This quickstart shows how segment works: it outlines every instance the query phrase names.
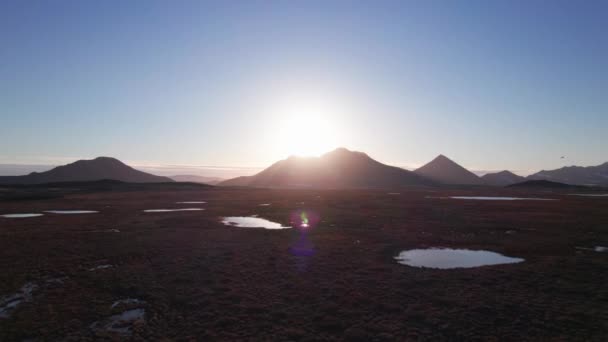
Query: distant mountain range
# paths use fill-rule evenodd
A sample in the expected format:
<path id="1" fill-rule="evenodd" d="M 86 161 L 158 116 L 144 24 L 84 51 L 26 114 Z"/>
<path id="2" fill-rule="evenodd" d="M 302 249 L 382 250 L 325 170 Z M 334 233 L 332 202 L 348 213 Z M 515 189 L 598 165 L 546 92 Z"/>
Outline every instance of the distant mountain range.
<path id="1" fill-rule="evenodd" d="M 440 155 L 428 163 L 414 171 L 417 174 L 440 183 L 447 184 L 474 185 L 482 185 L 483 183 L 482 179 L 473 173 L 443 155 Z"/>
<path id="2" fill-rule="evenodd" d="M 215 177 L 208 177 L 196 175 L 176 175 L 174 176 L 170 176 L 171 179 L 178 182 L 187 182 L 200 183 L 213 185 L 218 183 L 224 180 L 223 178 Z"/>
<path id="3" fill-rule="evenodd" d="M 254 176 L 239 177 L 219 183 L 219 185 L 226 186 L 280 187 L 299 188 L 380 188 L 420 185 L 427 186 L 437 184 L 433 181 L 410 171 L 380 163 L 361 152 L 351 151 L 344 148 L 339 148 L 319 157 L 297 157 L 293 156 L 274 164 Z"/>
<path id="4" fill-rule="evenodd" d="M 510 185 L 507 187 L 518 188 L 540 188 L 538 189 L 547 188 L 551 189 L 570 188 L 586 188 L 583 186 L 566 184 L 564 183 L 556 182 L 545 180 L 528 180 Z"/>
<path id="5" fill-rule="evenodd" d="M 482 181 L 487 185 L 500 186 L 507 186 L 513 184 L 522 182 L 526 180 L 526 178 L 515 174 L 509 171 L 505 170 L 500 172 L 494 173 L 488 173 L 481 177 Z"/>
<path id="6" fill-rule="evenodd" d="M 571 166 L 549 171 L 544 170 L 524 178 L 506 170 L 479 177 L 445 156 L 440 155 L 425 165 L 413 171 L 410 171 L 378 162 L 364 153 L 339 148 L 320 157 L 297 157 L 293 156 L 275 163 L 262 171 L 252 176 L 239 177 L 223 181 L 216 177 L 208 177 L 193 175 L 178 175 L 170 178 L 154 175 L 137 170 L 116 159 L 102 156 L 92 160 L 81 160 L 43 172 L 35 172 L 21 176 L 0 176 L 0 184 L 34 184 L 107 180 L 114 180 L 131 183 L 191 182 L 229 186 L 273 187 L 288 188 L 387 188 L 405 186 L 431 186 L 445 184 L 507 186 L 528 181 L 537 181 L 541 180 L 572 185 L 591 185 L 608 186 L 608 162 L 597 166 L 583 167 Z M 525 186 L 546 185 L 546 183 L 528 182 Z"/>
<path id="7" fill-rule="evenodd" d="M 56 167 L 48 171 L 42 172 L 33 172 L 27 175 L 19 176 L 4 176 L 0 177 L 0 184 L 38 184 L 47 183 L 96 181 L 105 179 L 136 183 L 150 183 L 173 182 L 173 180 L 167 177 L 162 177 L 139 171 L 127 165 L 116 159 L 108 157 L 99 157 L 92 160 L 80 160 L 70 164 Z"/>
<path id="8" fill-rule="evenodd" d="M 600 165 L 587 167 L 573 166 L 564 167 L 554 170 L 543 170 L 527 177 L 527 179 L 534 180 L 546 180 L 568 184 L 581 185 L 593 185 L 608 186 L 608 161 Z"/>

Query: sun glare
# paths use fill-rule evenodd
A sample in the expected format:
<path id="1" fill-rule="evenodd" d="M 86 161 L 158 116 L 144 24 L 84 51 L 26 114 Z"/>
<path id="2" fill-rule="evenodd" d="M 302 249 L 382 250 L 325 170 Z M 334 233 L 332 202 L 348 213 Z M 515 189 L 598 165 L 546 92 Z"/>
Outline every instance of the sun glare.
<path id="1" fill-rule="evenodd" d="M 280 111 L 281 118 L 280 123 L 278 128 L 279 138 L 278 144 L 282 154 L 286 155 L 309 156 L 318 156 L 339 146 L 339 133 L 337 129 L 333 124 L 331 119 L 337 114 L 334 109 L 326 104 L 318 101 L 301 101 L 291 102 Z"/>

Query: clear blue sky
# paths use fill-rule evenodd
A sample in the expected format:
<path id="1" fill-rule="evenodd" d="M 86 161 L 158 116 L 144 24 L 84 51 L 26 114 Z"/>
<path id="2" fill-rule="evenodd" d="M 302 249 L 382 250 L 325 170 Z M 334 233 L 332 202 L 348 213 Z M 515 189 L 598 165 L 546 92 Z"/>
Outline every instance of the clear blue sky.
<path id="1" fill-rule="evenodd" d="M 380 161 L 398 165 L 421 165 L 441 153 L 470 168 L 529 170 L 560 167 L 567 164 L 594 165 L 608 160 L 608 1 L 223 1 L 18 1 L 0 1 L 0 163 L 61 163 L 66 160 L 107 155 L 135 163 L 246 166 L 265 166 L 287 155 L 290 146 L 342 146 L 366 152 Z M 308 110 L 315 111 L 312 125 L 300 117 Z M 320 116 L 325 126 L 321 131 L 314 127 Z M 289 121 L 299 115 L 295 129 Z"/>

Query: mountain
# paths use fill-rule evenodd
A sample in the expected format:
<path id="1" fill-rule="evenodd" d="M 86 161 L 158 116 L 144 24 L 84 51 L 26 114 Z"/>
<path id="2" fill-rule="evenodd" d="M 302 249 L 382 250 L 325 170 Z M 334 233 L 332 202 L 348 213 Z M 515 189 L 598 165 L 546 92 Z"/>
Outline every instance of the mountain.
<path id="1" fill-rule="evenodd" d="M 578 186 L 571 185 L 563 183 L 544 180 L 527 180 L 522 182 L 509 185 L 507 187 L 522 188 L 577 188 Z"/>
<path id="2" fill-rule="evenodd" d="M 185 182 L 200 183 L 213 185 L 223 181 L 223 179 L 218 177 L 209 177 L 194 175 L 174 175 L 176 176 L 172 176 L 168 177 L 170 178 L 177 182 Z"/>
<path id="3" fill-rule="evenodd" d="M 569 184 L 582 185 L 597 185 L 608 186 L 608 161 L 600 165 L 586 167 L 574 166 L 570 166 L 552 170 L 543 170 L 527 177 L 527 179 L 534 180 L 547 180 Z"/>
<path id="4" fill-rule="evenodd" d="M 0 177 L 0 184 L 36 184 L 60 182 L 80 182 L 102 180 L 106 179 L 111 180 L 115 180 L 124 182 L 143 183 L 173 182 L 173 180 L 167 177 L 157 176 L 134 169 L 116 159 L 108 157 L 99 157 L 92 160 L 80 160 L 70 164 L 56 167 L 48 171 L 42 172 L 33 172 L 27 175 L 19 176 L 8 176 Z"/>
<path id="5" fill-rule="evenodd" d="M 476 175 L 443 155 L 439 155 L 434 160 L 413 171 L 417 174 L 435 181 L 446 184 L 477 185 L 483 184 L 483 181 Z"/>
<path id="6" fill-rule="evenodd" d="M 283 187 L 341 188 L 385 188 L 416 185 L 436 185 L 432 181 L 407 170 L 383 164 L 371 158 L 363 152 L 350 151 L 344 148 L 338 148 L 319 157 L 298 157 L 292 156 L 284 160 L 279 161 L 255 175 L 235 178 L 218 184 L 224 186 Z"/>
<path id="7" fill-rule="evenodd" d="M 501 186 L 505 186 L 525 181 L 525 177 L 520 176 L 506 170 L 500 172 L 494 173 L 488 173 L 481 177 L 484 183 L 488 185 Z"/>

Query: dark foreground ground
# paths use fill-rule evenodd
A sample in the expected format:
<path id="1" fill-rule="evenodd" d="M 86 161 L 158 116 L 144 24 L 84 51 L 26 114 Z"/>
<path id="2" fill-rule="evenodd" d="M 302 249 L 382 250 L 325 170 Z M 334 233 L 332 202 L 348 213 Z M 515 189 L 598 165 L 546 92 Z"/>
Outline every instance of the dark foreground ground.
<path id="1" fill-rule="evenodd" d="M 46 214 L 42 217 L 22 219 L 0 218 L 0 298 L 6 302 L 27 283 L 36 287 L 4 318 L 0 318 L 0 340 L 201 340 L 282 340 L 305 341 L 324 340 L 381 341 L 404 340 L 608 340 L 608 253 L 576 248 L 608 245 L 608 198 L 588 198 L 543 192 L 529 193 L 516 190 L 401 190 L 399 195 L 390 195 L 385 191 L 303 191 L 204 189 L 158 189 L 151 190 L 72 193 L 62 198 L 10 200 L 0 201 L 0 214 L 60 209 L 99 210 L 100 214 L 72 215 Z M 414 268 L 396 263 L 393 258 L 403 249 L 433 246 L 484 249 L 526 259 L 524 263 L 465 269 L 443 270 Z M 320 222 L 305 235 L 298 229 L 274 230 L 226 227 L 219 222 L 221 216 L 254 215 L 288 224 L 292 213 L 302 209 L 318 214 Z M 483 202 L 435 198 L 450 195 L 491 195 L 512 194 L 560 199 L 556 201 Z M 107 330 L 110 317 L 135 309 L 145 310 L 144 318 L 122 324 L 116 333 Z M 204 207 L 204 212 L 143 213 L 142 209 Z M 174 202 L 199 200 L 209 203 L 181 205 Z M 128 298 L 141 300 L 114 305 L 115 301 Z M 114 267 L 93 269 L 104 264 Z"/>

